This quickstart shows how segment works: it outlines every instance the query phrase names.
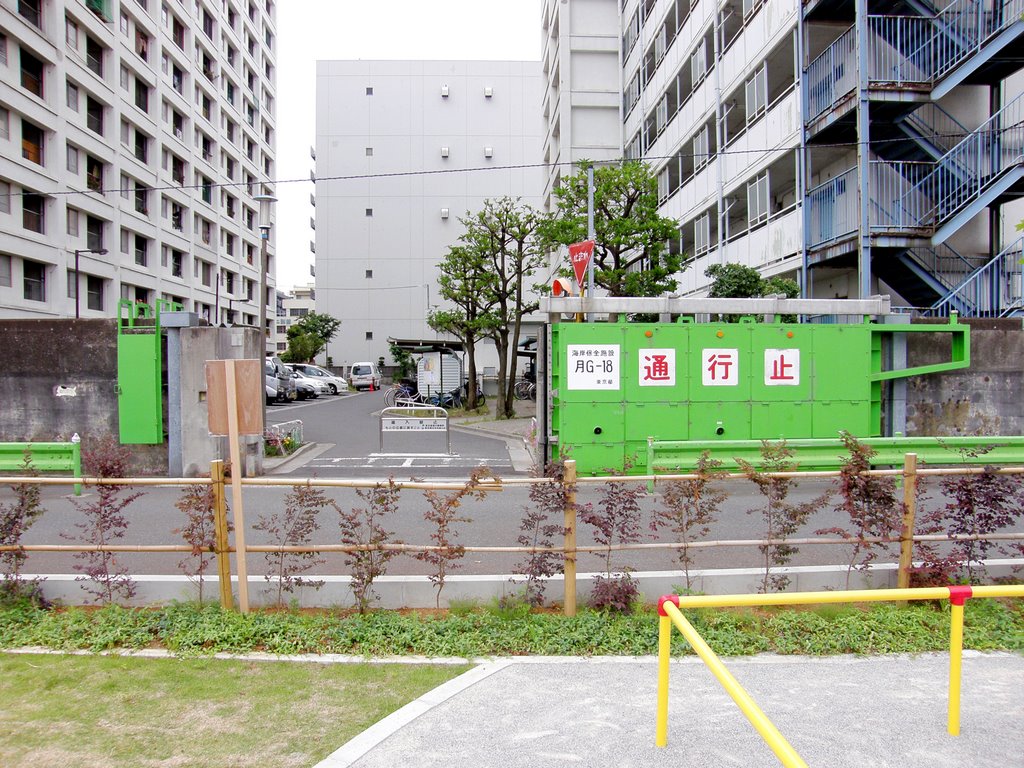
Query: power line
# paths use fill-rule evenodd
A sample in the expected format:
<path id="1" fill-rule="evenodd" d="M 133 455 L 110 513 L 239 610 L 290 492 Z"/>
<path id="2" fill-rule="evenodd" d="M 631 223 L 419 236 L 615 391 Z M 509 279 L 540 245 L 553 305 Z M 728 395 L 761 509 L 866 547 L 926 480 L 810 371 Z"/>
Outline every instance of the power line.
<path id="1" fill-rule="evenodd" d="M 171 184 L 162 186 L 144 187 L 146 192 L 158 192 L 179 190 L 246 189 L 260 185 L 276 185 L 306 182 L 368 180 L 417 177 L 496 171 L 521 170 L 578 165 L 577 161 L 562 161 L 558 162 L 479 166 L 466 168 L 428 169 L 356 174 L 233 182 L 212 182 L 208 184 Z M 660 160 L 707 158 L 709 162 L 718 157 L 796 151 L 802 149 L 853 149 L 862 145 L 873 146 L 888 144 L 919 143 L 918 139 L 907 136 L 868 142 L 841 142 L 801 145 L 787 145 L 742 149 L 725 149 L 714 152 L 698 153 L 681 151 L 667 155 L 648 155 L 638 158 L 619 157 L 600 161 L 593 161 L 595 165 L 622 164 L 628 162 L 644 162 Z M 50 197 L 101 194 L 129 195 L 138 192 L 138 188 L 75 189 L 44 191 L 23 189 L 18 192 L 9 192 L 10 196 L 40 195 Z M 950 134 L 934 134 L 934 138 L 962 138 L 962 133 Z M 992 132 L 1001 133 L 1017 129 L 1012 127 Z"/>

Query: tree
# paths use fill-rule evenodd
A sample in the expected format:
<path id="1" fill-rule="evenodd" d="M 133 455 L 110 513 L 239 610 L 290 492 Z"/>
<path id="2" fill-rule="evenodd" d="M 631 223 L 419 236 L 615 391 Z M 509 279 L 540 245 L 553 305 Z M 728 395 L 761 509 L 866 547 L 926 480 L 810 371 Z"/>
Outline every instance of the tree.
<path id="1" fill-rule="evenodd" d="M 475 259 L 479 259 L 490 278 L 480 286 L 486 292 L 485 301 L 489 306 L 486 316 L 481 318 L 482 333 L 494 341 L 498 357 L 498 395 L 496 413 L 499 417 L 514 418 L 514 391 L 519 343 L 523 316 L 537 309 L 539 304 L 535 297 L 526 295 L 527 281 L 545 261 L 544 248 L 540 236 L 542 217 L 535 209 L 519 200 L 504 197 L 497 200 L 485 200 L 484 208 L 471 218 L 461 220 L 467 231 L 461 238 Z"/>
<path id="2" fill-rule="evenodd" d="M 427 318 L 428 325 L 436 331 L 450 334 L 463 341 L 467 359 L 467 409 L 477 408 L 477 394 L 476 387 L 477 375 L 475 345 L 491 331 L 496 318 L 493 313 L 495 276 L 488 271 L 485 258 L 478 249 L 464 245 L 450 246 L 446 255 L 439 265 L 440 275 L 438 279 L 441 296 L 454 305 L 454 309 L 437 310 L 430 313 Z"/>
<path id="3" fill-rule="evenodd" d="M 676 289 L 677 281 L 672 277 L 681 270 L 681 256 L 668 253 L 667 242 L 678 237 L 678 222 L 658 214 L 657 181 L 646 164 L 627 161 L 620 166 L 596 167 L 594 171 L 594 221 L 596 240 L 593 259 L 595 285 L 604 289 L 612 296 L 658 296 Z M 587 240 L 587 169 L 592 163 L 583 160 L 580 172 L 562 181 L 554 191 L 557 201 L 557 212 L 544 223 L 543 234 L 549 248 Z"/>
<path id="4" fill-rule="evenodd" d="M 287 362 L 312 362 L 319 353 L 323 351 L 336 334 L 341 321 L 325 313 L 310 312 L 287 329 L 288 349 L 281 357 Z"/>
<path id="5" fill-rule="evenodd" d="M 751 267 L 736 263 L 713 264 L 705 269 L 705 275 L 713 280 L 708 296 L 714 298 L 754 298 L 780 294 L 786 298 L 796 298 L 800 292 L 798 283 L 792 279 L 775 276 L 764 279 L 757 270 Z M 795 322 L 795 316 L 785 315 L 780 318 L 783 322 Z M 726 318 L 733 323 L 739 316 L 730 315 Z"/>

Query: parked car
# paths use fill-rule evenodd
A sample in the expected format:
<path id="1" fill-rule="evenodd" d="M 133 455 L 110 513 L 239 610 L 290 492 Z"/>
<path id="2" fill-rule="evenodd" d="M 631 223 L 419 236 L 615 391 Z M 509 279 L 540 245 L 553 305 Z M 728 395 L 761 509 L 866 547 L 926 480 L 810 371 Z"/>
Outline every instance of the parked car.
<path id="1" fill-rule="evenodd" d="M 343 378 L 335 375 L 323 368 L 312 364 L 294 363 L 289 363 L 287 367 L 308 377 L 320 380 L 326 383 L 331 394 L 337 394 L 348 390 L 348 382 Z"/>
<path id="2" fill-rule="evenodd" d="M 316 386 L 310 381 L 301 379 L 294 373 L 295 378 L 296 392 L 297 400 L 302 400 L 313 399 L 319 396 L 319 392 Z"/>
<path id="3" fill-rule="evenodd" d="M 380 374 L 375 363 L 371 362 L 356 362 L 352 366 L 348 375 L 348 382 L 350 387 L 357 390 L 370 388 L 379 389 L 381 381 Z"/>
<path id="4" fill-rule="evenodd" d="M 277 401 L 294 401 L 297 397 L 297 391 L 294 379 L 292 377 L 292 373 L 277 356 L 267 355 L 265 362 L 265 374 L 267 378 L 267 386 L 271 384 L 269 377 L 274 376 L 277 380 Z"/>
<path id="5" fill-rule="evenodd" d="M 307 376 L 297 371 L 292 370 L 292 377 L 295 379 L 297 386 L 304 386 L 310 388 L 315 392 L 314 396 L 318 396 L 321 394 L 330 394 L 330 389 L 326 382 L 317 378 Z"/>

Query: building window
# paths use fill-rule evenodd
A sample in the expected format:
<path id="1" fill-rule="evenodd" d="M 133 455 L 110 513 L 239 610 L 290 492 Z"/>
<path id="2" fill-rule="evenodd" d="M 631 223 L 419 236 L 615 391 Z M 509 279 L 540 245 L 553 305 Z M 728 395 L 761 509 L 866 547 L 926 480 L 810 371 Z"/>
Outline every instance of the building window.
<path id="1" fill-rule="evenodd" d="M 89 249 L 96 251 L 104 249 L 104 224 L 103 220 L 87 214 L 86 218 L 87 228 L 86 244 Z"/>
<path id="2" fill-rule="evenodd" d="M 694 157 L 693 161 L 695 169 L 700 169 L 707 165 L 710 160 L 709 145 L 709 129 L 708 125 L 704 125 L 693 138 L 692 145 Z"/>
<path id="3" fill-rule="evenodd" d="M 79 108 L 79 90 L 77 86 L 69 82 L 67 84 L 67 93 L 66 97 L 67 105 L 73 111 L 78 112 Z"/>
<path id="4" fill-rule="evenodd" d="M 26 90 L 43 99 L 43 83 L 44 71 L 43 62 L 23 49 L 20 54 L 21 66 L 21 86 Z"/>
<path id="5" fill-rule="evenodd" d="M 87 96 L 87 125 L 88 129 L 101 136 L 103 135 L 103 121 L 104 115 L 103 104 Z"/>
<path id="6" fill-rule="evenodd" d="M 77 210 L 70 208 L 66 208 L 67 234 L 72 237 L 78 237 L 79 233 L 79 213 Z"/>
<path id="7" fill-rule="evenodd" d="M 371 147 L 366 147 L 365 149 L 365 153 L 366 157 L 373 156 L 373 148 Z"/>
<path id="8" fill-rule="evenodd" d="M 72 173 L 77 174 L 79 169 L 78 156 L 78 150 L 74 147 L 68 144 L 67 149 L 67 170 Z"/>
<path id="9" fill-rule="evenodd" d="M 365 211 L 365 216 L 370 217 L 374 216 L 373 215 L 373 209 L 371 208 L 366 208 Z"/>
<path id="10" fill-rule="evenodd" d="M 146 266 L 148 259 L 148 239 L 136 233 L 134 240 L 134 253 L 135 263 L 140 266 Z"/>
<path id="11" fill-rule="evenodd" d="M 5 139 L 9 139 L 10 135 L 9 109 L 0 106 L 0 138 Z"/>
<path id="12" fill-rule="evenodd" d="M 99 159 L 87 154 L 86 159 L 86 176 L 87 186 L 91 191 L 102 192 L 103 188 L 103 164 Z"/>
<path id="13" fill-rule="evenodd" d="M 27 260 L 23 260 L 23 287 L 25 300 L 40 301 L 45 301 L 45 264 Z"/>
<path id="14" fill-rule="evenodd" d="M 710 213 L 706 212 L 698 216 L 694 221 L 694 255 L 700 255 L 708 252 L 710 248 Z"/>
<path id="15" fill-rule="evenodd" d="M 43 196 L 36 193 L 26 192 L 22 195 L 23 218 L 23 227 L 28 230 L 42 234 L 45 232 L 44 207 L 44 200 Z"/>
<path id="16" fill-rule="evenodd" d="M 373 338 L 373 332 L 371 331 L 366 331 L 365 334 L 365 339 L 368 340 L 372 340 Z"/>
<path id="17" fill-rule="evenodd" d="M 767 220 L 769 213 L 769 183 L 768 172 L 766 171 L 747 183 L 748 211 L 750 226 L 761 223 Z"/>
<path id="18" fill-rule="evenodd" d="M 366 96 L 372 96 L 373 94 L 373 87 L 366 87 L 365 92 Z"/>
<path id="19" fill-rule="evenodd" d="M 18 13 L 30 23 L 37 27 L 41 28 L 41 0 L 18 0 Z"/>
<path id="20" fill-rule="evenodd" d="M 136 78 L 135 83 L 135 105 L 144 112 L 148 113 L 148 103 L 149 89 L 144 82 Z"/>
<path id="21" fill-rule="evenodd" d="M 11 207 L 10 186 L 8 182 L 0 181 L 0 213 L 10 213 Z"/>
<path id="22" fill-rule="evenodd" d="M 86 59 L 87 67 L 102 79 L 103 75 L 103 49 L 102 45 L 91 37 L 87 36 L 86 41 Z"/>
<path id="23" fill-rule="evenodd" d="M 76 50 L 78 47 L 78 27 L 76 23 L 68 17 L 66 20 L 66 42 L 68 46 Z"/>
<path id="24" fill-rule="evenodd" d="M 119 82 L 122 89 L 128 91 L 130 84 L 130 72 L 128 67 L 122 63 L 119 69 Z"/>
<path id="25" fill-rule="evenodd" d="M 23 119 L 22 122 L 22 154 L 23 158 L 40 165 L 43 165 L 43 145 L 44 137 L 43 130 L 37 126 Z"/>
<path id="26" fill-rule="evenodd" d="M 765 112 L 767 104 L 767 74 L 765 64 L 761 65 L 755 72 L 754 76 L 746 81 L 745 86 L 746 120 L 747 124 L 754 122 Z"/>
<path id="27" fill-rule="evenodd" d="M 87 275 L 87 306 L 89 310 L 103 311 L 103 279 L 97 276 Z"/>
<path id="28" fill-rule="evenodd" d="M 373 277 L 373 271 L 372 269 L 369 269 L 365 270 L 365 278 L 368 279 L 372 279 Z"/>
<path id="29" fill-rule="evenodd" d="M 67 298 L 76 298 L 77 296 L 78 284 L 77 286 L 78 273 L 73 269 L 68 269 L 66 282 L 67 284 Z"/>
<path id="30" fill-rule="evenodd" d="M 8 287 L 12 286 L 12 281 L 11 268 L 12 260 L 10 255 L 0 254 L 0 286 Z"/>
<path id="31" fill-rule="evenodd" d="M 141 183 L 136 182 L 135 191 L 135 200 L 134 207 L 136 212 L 144 215 L 148 215 L 148 198 L 149 188 Z"/>

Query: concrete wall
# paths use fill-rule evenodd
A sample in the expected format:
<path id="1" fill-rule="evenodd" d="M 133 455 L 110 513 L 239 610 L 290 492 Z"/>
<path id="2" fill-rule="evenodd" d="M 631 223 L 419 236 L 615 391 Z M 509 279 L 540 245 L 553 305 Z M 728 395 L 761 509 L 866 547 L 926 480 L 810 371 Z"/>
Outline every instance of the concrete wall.
<path id="1" fill-rule="evenodd" d="M 46 319 L 42 320 L 0 320 L 0 357 L 4 362 L 0 375 L 0 441 L 11 442 L 42 441 L 67 441 L 77 432 L 82 439 L 83 451 L 87 451 L 94 440 L 105 435 L 119 435 L 117 384 L 117 324 L 113 319 L 79 320 Z M 132 445 L 133 471 L 142 474 L 161 473 L 166 466 L 166 446 Z"/>
<path id="2" fill-rule="evenodd" d="M 963 321 L 971 326 L 971 366 L 966 370 L 912 377 L 907 382 L 907 434 L 948 436 L 977 434 L 1006 435 L 1024 435 L 1024 408 L 1021 397 L 1024 385 L 1024 331 L 1020 319 L 971 319 Z M 908 343 L 908 365 L 917 366 L 948 360 L 950 354 L 948 334 L 911 334 Z"/>
<path id="3" fill-rule="evenodd" d="M 205 361 L 217 359 L 261 359 L 259 334 L 256 328 L 246 327 L 218 328 L 210 327 L 181 328 L 181 375 L 180 379 L 182 466 L 184 477 L 208 475 L 210 462 L 217 458 L 229 459 L 229 448 L 226 438 L 212 438 L 208 431 L 208 421 Z M 262 473 L 261 436 L 244 436 L 241 441 L 245 476 L 253 476 Z"/>

